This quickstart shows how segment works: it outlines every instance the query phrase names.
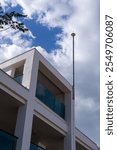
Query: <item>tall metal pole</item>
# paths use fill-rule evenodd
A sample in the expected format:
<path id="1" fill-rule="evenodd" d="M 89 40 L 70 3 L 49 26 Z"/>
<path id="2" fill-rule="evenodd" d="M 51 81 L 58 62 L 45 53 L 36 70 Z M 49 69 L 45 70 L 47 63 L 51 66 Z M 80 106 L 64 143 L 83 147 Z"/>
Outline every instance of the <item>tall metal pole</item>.
<path id="1" fill-rule="evenodd" d="M 75 65 L 74 56 L 75 58 L 74 51 L 74 38 L 76 34 L 75 33 L 71 33 L 71 35 L 73 39 L 73 101 L 75 98 Z"/>

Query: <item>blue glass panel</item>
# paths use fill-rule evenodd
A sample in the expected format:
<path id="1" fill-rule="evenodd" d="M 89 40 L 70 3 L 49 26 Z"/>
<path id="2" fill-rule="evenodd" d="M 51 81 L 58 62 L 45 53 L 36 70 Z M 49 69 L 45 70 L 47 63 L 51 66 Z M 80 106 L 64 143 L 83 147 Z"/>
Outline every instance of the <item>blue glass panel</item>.
<path id="1" fill-rule="evenodd" d="M 17 138 L 6 133 L 2 131 L 0 131 L 0 150 L 15 150 L 16 148 L 16 146 Z"/>
<path id="2" fill-rule="evenodd" d="M 61 104 L 61 112 L 60 116 L 63 118 L 65 118 L 65 105 L 63 104 Z"/>
<path id="3" fill-rule="evenodd" d="M 44 150 L 44 149 L 36 145 L 32 144 L 30 146 L 30 150 Z"/>
<path id="4" fill-rule="evenodd" d="M 65 108 L 64 104 L 60 102 L 60 100 L 55 97 L 50 91 L 41 84 L 38 82 L 37 84 L 36 93 L 36 97 L 40 100 L 46 105 L 59 115 L 60 117 L 64 118 L 65 116 Z"/>
<path id="5" fill-rule="evenodd" d="M 21 84 L 22 82 L 23 75 L 20 75 L 15 77 L 14 76 L 14 80 Z"/>
<path id="6" fill-rule="evenodd" d="M 45 92 L 45 100 L 46 100 L 45 104 L 50 108 L 53 110 L 54 110 L 55 100 L 55 98 L 51 92 L 46 89 Z"/>
<path id="7" fill-rule="evenodd" d="M 65 117 L 65 107 L 63 103 L 61 103 L 57 98 L 55 101 L 55 105 L 54 110 L 57 114 L 63 118 Z"/>

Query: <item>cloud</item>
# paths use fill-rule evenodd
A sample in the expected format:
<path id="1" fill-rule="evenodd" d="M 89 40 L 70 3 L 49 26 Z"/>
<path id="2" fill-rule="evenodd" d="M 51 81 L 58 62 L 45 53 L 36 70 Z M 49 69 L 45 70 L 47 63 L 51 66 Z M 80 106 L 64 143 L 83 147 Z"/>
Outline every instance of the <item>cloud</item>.
<path id="1" fill-rule="evenodd" d="M 6 59 L 8 59 L 21 53 L 29 49 L 30 46 L 31 48 L 32 44 L 32 38 L 34 38 L 30 32 L 28 32 L 22 35 L 22 33 L 21 32 L 10 29 L 8 29 L 8 30 L 0 32 L 0 61 L 2 61 Z M 24 38 L 24 35 L 27 35 L 29 37 L 28 40 Z"/>
<path id="2" fill-rule="evenodd" d="M 2 0 L 2 4 L 5 5 L 12 2 L 14 7 L 18 3 L 22 8 L 23 12 L 31 18 L 35 17 L 38 24 L 38 22 L 43 24 L 49 28 L 58 27 L 58 26 L 62 28 L 62 33 L 57 35 L 57 39 L 56 44 L 60 45 L 61 48 L 55 50 L 49 53 L 38 45 L 37 48 L 61 73 L 72 85 L 72 38 L 70 34 L 74 31 L 76 33 L 75 42 L 75 76 L 76 84 L 75 82 L 76 89 L 75 94 L 76 92 L 76 103 L 75 107 L 76 121 L 76 126 L 80 128 L 85 134 L 92 138 L 95 142 L 99 143 L 99 4 L 99 0 L 96 1 L 92 0 L 51 0 L 51 4 L 49 0 L 42 0 L 44 1 L 36 0 L 31 1 L 29 0 L 24 0 L 16 1 L 12 0 L 10 1 L 6 0 Z M 10 31 L 9 33 L 1 33 L 0 39 L 4 42 L 1 45 L 0 53 L 3 52 L 1 58 L 7 58 L 15 55 L 27 49 L 32 47 L 32 41 L 24 38 L 22 40 L 22 34 Z M 5 46 L 4 40 L 8 42 Z M 4 38 L 8 36 L 10 38 Z M 30 35 L 28 34 L 30 37 L 31 33 L 30 31 Z"/>

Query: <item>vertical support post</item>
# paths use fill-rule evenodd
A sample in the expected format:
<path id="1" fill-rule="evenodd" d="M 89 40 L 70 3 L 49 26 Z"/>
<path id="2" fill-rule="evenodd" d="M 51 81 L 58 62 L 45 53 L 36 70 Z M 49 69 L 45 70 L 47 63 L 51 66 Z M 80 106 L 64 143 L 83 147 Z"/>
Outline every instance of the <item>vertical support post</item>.
<path id="1" fill-rule="evenodd" d="M 22 106 L 21 105 L 18 111 L 17 121 L 16 123 L 15 136 L 19 137 L 18 138 L 17 144 L 16 146 L 16 150 L 29 150 L 30 148 L 30 144 L 31 134 L 32 128 L 33 116 L 33 112 L 32 101 L 31 103 L 32 99 L 31 100 L 29 96 L 29 102 L 26 102 L 28 103 Z"/>
<path id="2" fill-rule="evenodd" d="M 73 91 L 73 98 L 72 96 L 73 100 L 73 104 L 72 102 L 73 106 L 73 137 L 74 141 L 73 139 L 74 145 L 73 150 L 77 149 L 76 148 L 75 139 L 75 122 L 74 124 L 75 120 L 75 113 L 74 109 L 75 103 L 74 105 L 75 101 L 75 58 L 74 45 L 74 39 L 76 34 L 75 33 L 71 33 L 71 35 L 73 39 L 73 48 L 72 46 L 73 50 L 73 87 L 72 85 Z"/>
<path id="3" fill-rule="evenodd" d="M 74 101 L 72 100 L 72 96 L 71 91 L 70 93 L 66 93 L 65 95 L 66 107 L 66 121 L 68 126 L 68 130 L 67 134 L 64 139 L 64 150 L 75 150 L 75 143 L 74 128 L 75 128 L 74 121 Z"/>
<path id="4" fill-rule="evenodd" d="M 75 65 L 74 56 L 75 58 L 74 51 L 74 38 L 76 34 L 75 33 L 71 33 L 71 35 L 73 39 L 73 101 L 75 98 Z"/>

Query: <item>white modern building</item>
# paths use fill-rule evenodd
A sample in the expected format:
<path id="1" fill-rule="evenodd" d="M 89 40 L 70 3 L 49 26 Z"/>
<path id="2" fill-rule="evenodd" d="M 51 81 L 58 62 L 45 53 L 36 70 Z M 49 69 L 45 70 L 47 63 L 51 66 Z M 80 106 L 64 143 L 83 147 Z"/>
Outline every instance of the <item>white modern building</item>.
<path id="1" fill-rule="evenodd" d="M 72 87 L 64 77 L 35 49 L 29 51 L 15 57 L 11 59 L 0 64 L 0 150 L 98 150 L 98 146 L 86 136 L 82 132 L 75 128 L 74 115 L 74 101 L 72 98 Z"/>

